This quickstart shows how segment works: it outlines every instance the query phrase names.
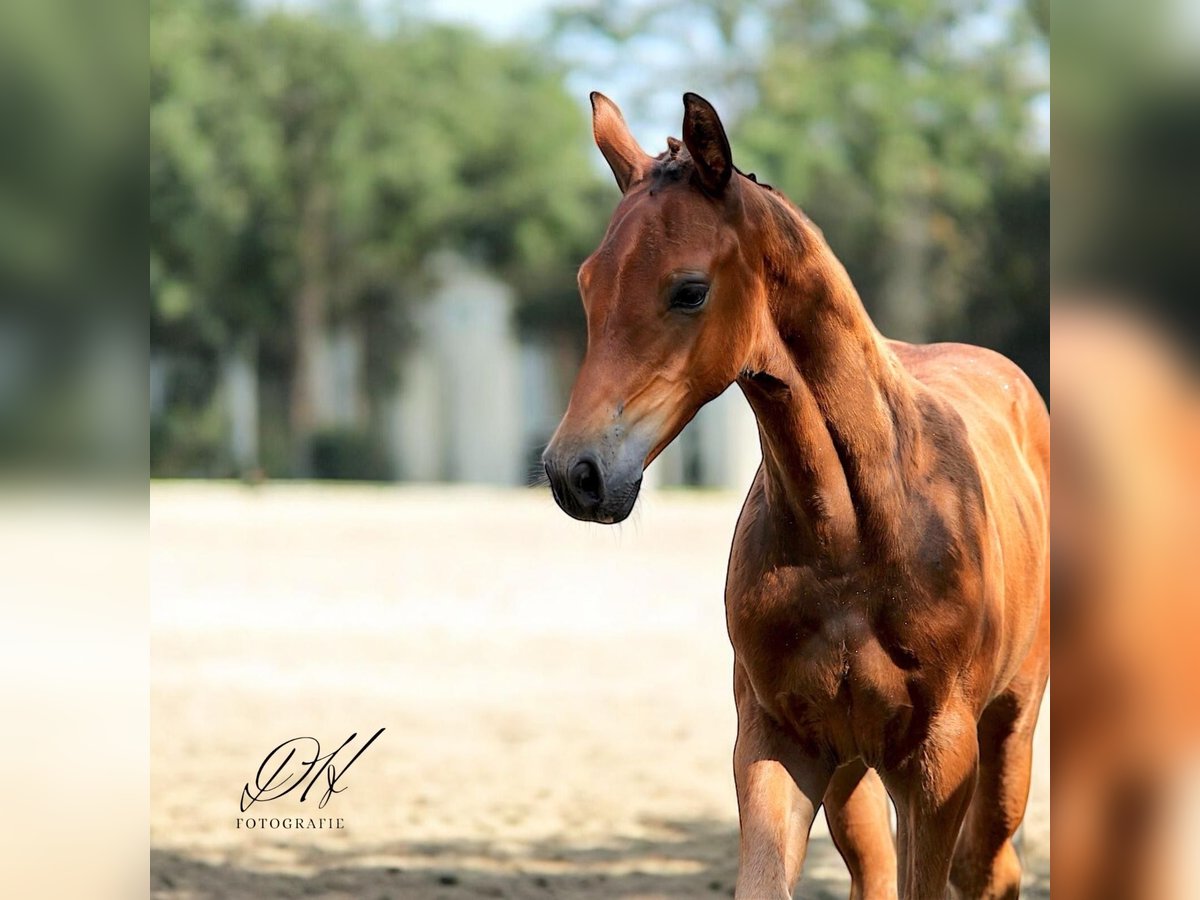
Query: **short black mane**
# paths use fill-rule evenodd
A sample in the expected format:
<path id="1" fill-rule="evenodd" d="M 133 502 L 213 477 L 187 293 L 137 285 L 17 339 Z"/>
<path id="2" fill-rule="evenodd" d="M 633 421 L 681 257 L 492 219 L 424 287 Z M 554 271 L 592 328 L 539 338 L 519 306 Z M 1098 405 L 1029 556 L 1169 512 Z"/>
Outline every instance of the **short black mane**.
<path id="1" fill-rule="evenodd" d="M 668 137 L 668 148 L 656 157 L 647 175 L 652 191 L 656 191 L 666 186 L 688 180 L 694 170 L 694 164 L 688 151 L 678 139 Z M 787 202 L 784 196 L 770 185 L 759 181 L 754 173 L 746 173 L 735 167 L 735 171 L 772 194 Z"/>
<path id="2" fill-rule="evenodd" d="M 652 192 L 656 191 L 666 186 L 688 180 L 694 170 L 694 165 L 689 154 L 682 144 L 674 139 L 668 139 L 668 149 L 656 157 L 648 175 Z"/>

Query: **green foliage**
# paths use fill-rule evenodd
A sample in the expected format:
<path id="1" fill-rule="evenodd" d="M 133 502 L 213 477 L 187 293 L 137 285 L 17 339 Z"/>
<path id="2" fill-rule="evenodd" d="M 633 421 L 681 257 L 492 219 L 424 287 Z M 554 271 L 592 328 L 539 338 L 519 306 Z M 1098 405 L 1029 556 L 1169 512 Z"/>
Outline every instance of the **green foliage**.
<path id="1" fill-rule="evenodd" d="M 586 155 L 586 119 L 561 87 L 561 72 L 523 46 L 492 44 L 470 31 L 428 24 L 381 38 L 357 24 L 276 13 L 259 19 L 232 7 L 187 0 L 165 0 L 153 6 L 151 143 L 152 267 L 158 322 L 165 324 L 192 316 L 202 334 L 220 343 L 231 330 L 277 325 L 287 294 L 302 276 L 301 234 L 306 215 L 316 217 L 328 262 L 332 301 L 348 310 L 374 287 L 408 291 L 420 284 L 422 263 L 436 248 L 458 248 L 513 277 L 563 264 L 563 246 L 596 229 L 590 203 L 597 179 Z"/>
<path id="2" fill-rule="evenodd" d="M 352 0 L 323 3 L 319 12 L 265 11 L 237 0 L 151 0 L 149 161 L 151 336 L 155 350 L 172 362 L 166 379 L 167 409 L 153 434 L 152 463 L 155 473 L 228 474 L 219 396 L 223 363 L 244 350 L 257 362 L 261 457 L 270 474 L 363 473 L 345 460 L 358 451 L 369 464 L 380 443 L 376 402 L 393 386 L 412 333 L 412 309 L 429 288 L 426 262 L 439 250 L 456 250 L 499 274 L 517 288 L 519 327 L 570 342 L 581 334 L 574 268 L 596 244 L 612 206 L 612 186 L 597 164 L 582 103 L 564 92 L 565 68 L 544 47 L 488 40 L 472 30 L 401 18 L 391 31 L 366 25 Z M 647 94 L 698 89 L 713 95 L 730 128 L 738 164 L 784 190 L 822 226 L 884 330 L 898 337 L 971 339 L 1028 358 L 1041 351 L 1047 154 L 1032 126 L 1032 101 L 1045 93 L 1046 42 L 1035 26 L 1043 5 L 984 0 L 589 0 L 557 12 L 561 55 L 603 88 L 617 67 Z M 321 340 L 341 325 L 362 337 L 366 419 L 337 435 L 315 411 Z M 585 47 L 609 46 L 614 54 L 601 65 L 565 51 Z M 613 91 L 636 116 L 639 97 Z"/>
<path id="3" fill-rule="evenodd" d="M 980 223 L 995 199 L 994 188 L 1030 156 L 1029 104 L 1042 85 L 1031 83 L 1023 50 L 1034 38 L 1020 7 L 1007 15 L 993 6 L 991 28 L 1003 28 L 999 41 L 978 37 L 986 5 L 970 0 L 870 0 L 850 14 L 845 4 L 791 4 L 780 10 L 771 29 L 774 41 L 757 80 L 758 101 L 741 126 L 749 164 L 763 167 L 821 223 L 885 326 L 917 340 L 954 332 L 961 326 L 967 289 L 985 266 Z M 923 303 L 928 310 L 916 315 L 906 308 Z"/>
<path id="4" fill-rule="evenodd" d="M 1015 361 L 1031 378 L 1045 397 L 1049 399 L 1050 377 L 1050 327 L 1047 313 L 1048 287 L 1050 278 L 1050 173 L 1046 169 L 1028 173 L 1014 173 L 995 188 L 995 201 L 981 224 L 984 232 L 983 247 L 978 275 L 967 289 L 964 306 L 964 320 L 973 334 L 985 337 L 987 344 Z"/>
<path id="5" fill-rule="evenodd" d="M 68 474 L 128 477 L 143 457 L 144 404 L 136 404 L 116 372 L 126 362 L 134 368 L 145 314 L 143 271 L 129 262 L 137 260 L 145 227 L 145 71 L 136 42 L 141 13 L 132 3 L 84 4 L 41 2 L 6 4 L 0 15 L 0 322 L 0 460 L 11 477 L 48 473 L 57 480 Z"/>

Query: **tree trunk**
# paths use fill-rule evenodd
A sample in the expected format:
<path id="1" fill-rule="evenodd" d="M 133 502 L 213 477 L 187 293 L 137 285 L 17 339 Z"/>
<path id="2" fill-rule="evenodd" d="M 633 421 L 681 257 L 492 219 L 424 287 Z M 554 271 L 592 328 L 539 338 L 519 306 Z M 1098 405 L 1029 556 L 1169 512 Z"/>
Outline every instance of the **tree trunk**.
<path id="1" fill-rule="evenodd" d="M 294 357 L 289 409 L 290 436 L 294 475 L 304 477 L 311 474 L 311 454 L 313 437 L 320 426 L 320 395 L 328 380 L 325 351 L 329 284 L 329 265 L 326 227 L 328 218 L 329 192 L 323 184 L 317 184 L 310 190 L 302 209 L 298 247 L 299 284 L 293 297 Z"/>

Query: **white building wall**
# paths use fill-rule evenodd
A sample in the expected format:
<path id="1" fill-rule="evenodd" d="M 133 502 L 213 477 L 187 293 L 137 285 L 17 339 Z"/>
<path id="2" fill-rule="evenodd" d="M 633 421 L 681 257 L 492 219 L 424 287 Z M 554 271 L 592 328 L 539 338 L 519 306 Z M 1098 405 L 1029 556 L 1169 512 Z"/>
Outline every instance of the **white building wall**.
<path id="1" fill-rule="evenodd" d="M 537 483 L 542 477 L 539 461 L 540 455 L 556 428 L 562 413 L 557 369 L 553 352 L 543 344 L 536 342 L 523 342 L 520 347 L 519 356 L 521 389 L 522 443 L 525 483 Z"/>
<path id="2" fill-rule="evenodd" d="M 323 426 L 352 429 L 360 426 L 366 417 L 363 382 L 364 364 L 363 342 L 357 329 L 344 325 L 339 325 L 330 330 L 323 344 L 322 364 L 326 377 L 322 383 L 317 401 L 319 420 Z"/>
<path id="3" fill-rule="evenodd" d="M 748 489 L 761 460 L 757 427 L 753 414 L 740 390 L 732 385 L 720 396 L 701 409 L 693 420 L 648 470 L 645 485 L 672 487 L 693 483 L 700 486 L 744 491 Z"/>
<path id="4" fill-rule="evenodd" d="M 708 486 L 729 488 L 744 491 L 748 489 L 761 461 L 761 452 L 756 421 L 747 401 L 739 388 L 735 384 L 703 409 L 693 424 L 699 432 L 702 458 L 702 483 Z"/>
<path id="5" fill-rule="evenodd" d="M 395 406 L 392 428 L 396 468 L 401 477 L 416 480 L 443 480 L 506 485 L 524 483 L 522 395 L 519 348 L 511 327 L 513 295 L 506 285 L 455 256 L 444 256 L 435 262 L 438 285 L 419 315 L 420 347 L 411 355 Z"/>
<path id="6" fill-rule="evenodd" d="M 445 438 L 440 407 L 437 366 L 434 354 L 421 342 L 408 355 L 401 378 L 401 387 L 391 406 L 387 431 L 390 436 L 389 447 L 393 471 L 400 480 L 427 482 L 439 480 L 444 477 L 442 463 Z"/>
<path id="7" fill-rule="evenodd" d="M 228 446 L 232 464 L 239 473 L 248 472 L 258 467 L 259 446 L 258 442 L 259 418 L 257 363 L 253 347 L 244 341 L 226 353 L 220 361 L 220 369 L 228 431 Z"/>

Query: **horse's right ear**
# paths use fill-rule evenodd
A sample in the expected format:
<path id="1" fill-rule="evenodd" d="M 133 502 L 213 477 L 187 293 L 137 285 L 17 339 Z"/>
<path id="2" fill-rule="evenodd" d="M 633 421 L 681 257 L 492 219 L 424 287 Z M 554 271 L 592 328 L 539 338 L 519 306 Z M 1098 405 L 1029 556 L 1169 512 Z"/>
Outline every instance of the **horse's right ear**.
<path id="1" fill-rule="evenodd" d="M 644 172 L 651 159 L 640 147 L 632 135 L 618 107 L 603 94 L 593 91 L 590 95 L 593 114 L 593 132 L 596 143 L 609 165 L 620 189 L 624 193 Z"/>
<path id="2" fill-rule="evenodd" d="M 683 94 L 684 111 L 683 140 L 694 162 L 696 175 L 703 189 L 712 196 L 719 196 L 730 182 L 734 169 L 730 144 L 724 128 L 715 109 L 710 102 L 693 92 Z"/>

